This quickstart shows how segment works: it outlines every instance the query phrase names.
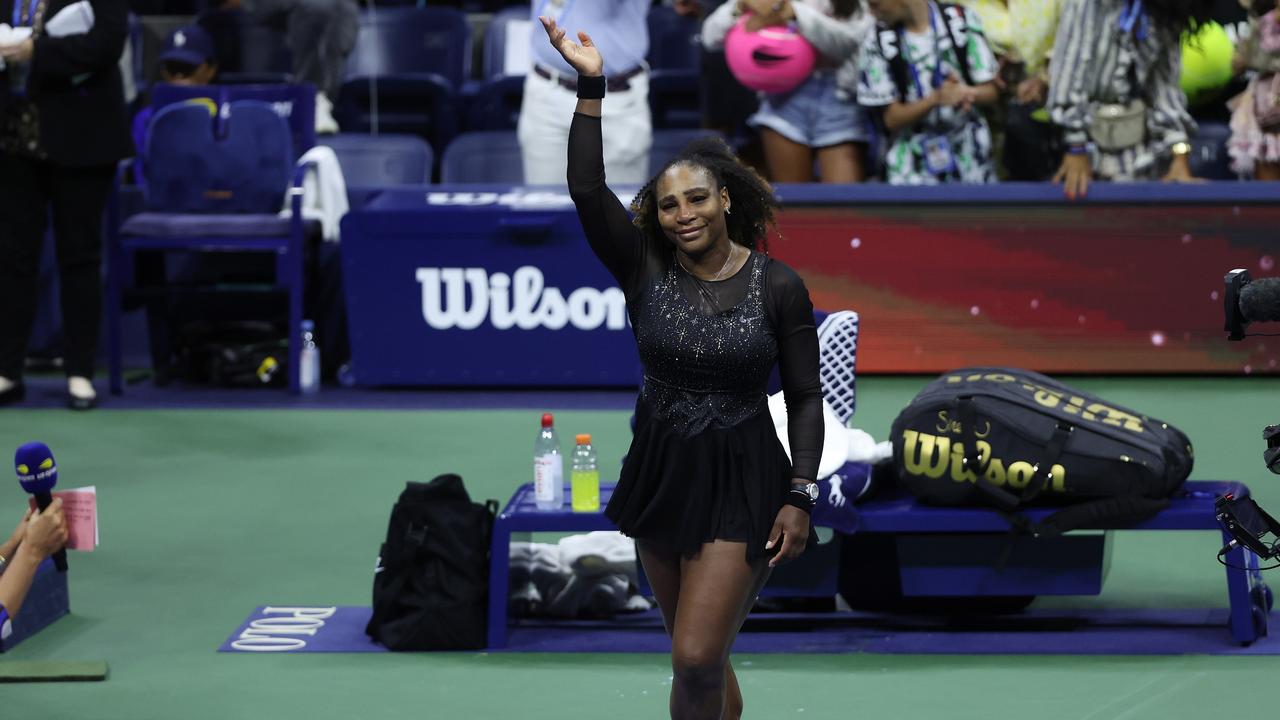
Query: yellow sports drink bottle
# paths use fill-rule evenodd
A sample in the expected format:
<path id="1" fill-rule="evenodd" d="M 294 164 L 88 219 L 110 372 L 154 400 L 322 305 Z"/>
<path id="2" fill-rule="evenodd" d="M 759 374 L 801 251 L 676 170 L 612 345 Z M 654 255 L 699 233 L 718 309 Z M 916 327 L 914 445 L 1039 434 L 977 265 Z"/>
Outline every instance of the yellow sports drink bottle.
<path id="1" fill-rule="evenodd" d="M 597 512 L 600 507 L 600 484 L 596 453 L 591 443 L 591 434 L 578 434 L 576 438 L 576 445 L 572 457 L 571 484 L 572 507 L 575 512 Z"/>

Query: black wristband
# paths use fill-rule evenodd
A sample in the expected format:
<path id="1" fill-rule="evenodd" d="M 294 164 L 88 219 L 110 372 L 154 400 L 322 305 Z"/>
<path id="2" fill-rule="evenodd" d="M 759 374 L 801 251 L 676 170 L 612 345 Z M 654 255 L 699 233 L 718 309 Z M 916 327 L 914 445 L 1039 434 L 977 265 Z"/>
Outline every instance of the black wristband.
<path id="1" fill-rule="evenodd" d="M 579 75 L 577 82 L 577 97 L 584 100 L 603 99 L 606 93 L 606 86 L 607 82 L 605 76 L 587 76 Z"/>
<path id="2" fill-rule="evenodd" d="M 814 502 L 809 499 L 807 493 L 803 494 L 799 492 L 789 491 L 784 500 L 784 505 L 789 505 L 802 510 L 807 514 L 811 514 L 812 510 L 814 506 Z"/>

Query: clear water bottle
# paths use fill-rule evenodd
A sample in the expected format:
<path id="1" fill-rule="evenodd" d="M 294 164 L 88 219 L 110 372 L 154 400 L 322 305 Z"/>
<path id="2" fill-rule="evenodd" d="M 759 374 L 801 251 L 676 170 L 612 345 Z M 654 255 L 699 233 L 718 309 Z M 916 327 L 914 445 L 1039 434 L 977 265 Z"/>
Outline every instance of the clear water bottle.
<path id="1" fill-rule="evenodd" d="M 546 413 L 542 415 L 540 432 L 534 446 L 534 476 L 535 504 L 539 510 L 557 510 L 562 507 L 564 494 L 563 477 L 564 464 L 558 436 L 554 427 L 552 413 Z"/>
<path id="2" fill-rule="evenodd" d="M 299 371 L 300 387 L 303 394 L 310 394 L 317 392 L 320 387 L 320 364 L 319 351 L 316 344 L 314 322 L 310 320 L 302 320 L 301 325 L 302 341 L 299 356 Z"/>
<path id="3" fill-rule="evenodd" d="M 578 434 L 576 438 L 576 444 L 572 457 L 571 483 L 572 507 L 575 512 L 594 512 L 600 509 L 600 483 L 596 451 L 592 447 L 590 434 Z"/>

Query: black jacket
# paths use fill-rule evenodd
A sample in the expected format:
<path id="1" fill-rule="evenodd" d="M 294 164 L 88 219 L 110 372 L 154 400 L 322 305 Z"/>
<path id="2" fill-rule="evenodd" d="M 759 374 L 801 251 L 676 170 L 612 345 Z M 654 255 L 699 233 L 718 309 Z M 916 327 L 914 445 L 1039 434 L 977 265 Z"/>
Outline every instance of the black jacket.
<path id="1" fill-rule="evenodd" d="M 80 167 L 110 165 L 133 153 L 119 63 L 128 33 L 127 0 L 89 0 L 95 15 L 94 26 L 88 33 L 61 38 L 42 36 L 35 42 L 27 91 L 38 110 L 43 148 L 53 164 Z M 9 67 L 0 73 L 0 111 L 10 102 Z M 48 20 L 76 0 L 48 0 L 44 18 Z M 12 15 L 14 0 L 0 0 L 0 19 L 7 21 Z"/>

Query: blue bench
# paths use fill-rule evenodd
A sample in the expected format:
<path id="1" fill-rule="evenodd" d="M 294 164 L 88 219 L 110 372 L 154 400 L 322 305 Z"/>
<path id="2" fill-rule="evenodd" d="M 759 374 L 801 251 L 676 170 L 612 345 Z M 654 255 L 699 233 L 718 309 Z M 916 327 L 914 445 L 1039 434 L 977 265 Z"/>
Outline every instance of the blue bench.
<path id="1" fill-rule="evenodd" d="M 857 505 L 860 518 L 859 533 L 892 535 L 897 543 L 897 559 L 904 597 L 995 595 L 1097 594 L 1107 570 L 1108 534 L 1071 533 L 1058 538 L 1018 538 L 1013 546 L 1007 522 L 994 511 L 977 508 L 945 508 L 920 505 L 909 495 L 891 494 Z M 492 543 L 487 645 L 494 649 L 506 646 L 509 548 L 513 533 L 548 532 L 582 532 L 617 529 L 602 513 L 575 513 L 567 503 L 558 511 L 537 510 L 531 483 L 519 487 L 495 521 Z M 1272 594 L 1260 578 L 1256 556 L 1238 547 L 1226 555 L 1226 570 L 1231 638 L 1246 645 L 1266 634 Z M 1214 498 L 1228 493 L 1247 498 L 1250 490 L 1239 482 L 1187 482 L 1184 493 L 1173 500 L 1169 508 L 1147 521 L 1111 530 L 1220 530 L 1214 511 Z M 814 595 L 834 596 L 836 568 L 832 560 L 837 542 L 818 546 L 826 549 L 827 572 L 820 577 Z M 1034 509 L 1025 513 L 1033 520 L 1042 520 L 1055 509 Z M 606 504 L 613 488 L 610 484 L 601 488 L 601 501 Z"/>

